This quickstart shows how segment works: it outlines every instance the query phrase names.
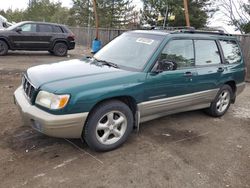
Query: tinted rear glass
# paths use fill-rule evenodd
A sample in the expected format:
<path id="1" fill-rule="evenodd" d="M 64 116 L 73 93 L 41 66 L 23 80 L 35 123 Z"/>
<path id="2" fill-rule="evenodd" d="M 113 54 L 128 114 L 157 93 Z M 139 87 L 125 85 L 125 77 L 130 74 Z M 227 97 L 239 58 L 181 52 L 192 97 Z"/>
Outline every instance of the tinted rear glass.
<path id="1" fill-rule="evenodd" d="M 39 24 L 39 32 L 53 32 L 53 29 L 51 25 Z"/>
<path id="2" fill-rule="evenodd" d="M 70 29 L 68 27 L 64 26 L 62 28 L 65 34 L 66 33 L 72 33 Z"/>
<path id="3" fill-rule="evenodd" d="M 63 33 L 62 29 L 60 28 L 62 27 L 57 26 L 53 26 L 54 32 L 57 33 Z"/>

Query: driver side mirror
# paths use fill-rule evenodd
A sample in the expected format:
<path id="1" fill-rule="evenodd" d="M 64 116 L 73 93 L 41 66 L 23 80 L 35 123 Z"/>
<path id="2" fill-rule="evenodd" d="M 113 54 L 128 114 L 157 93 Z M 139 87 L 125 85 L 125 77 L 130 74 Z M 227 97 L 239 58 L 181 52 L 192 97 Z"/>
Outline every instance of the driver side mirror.
<path id="1" fill-rule="evenodd" d="M 157 74 L 165 71 L 169 71 L 176 70 L 177 68 L 177 63 L 175 63 L 175 62 L 164 59 L 165 60 L 161 60 L 156 63 L 152 71 L 153 73 L 157 73 Z"/>
<path id="2" fill-rule="evenodd" d="M 17 32 L 21 32 L 22 30 L 22 28 L 20 27 L 18 27 L 14 30 Z"/>

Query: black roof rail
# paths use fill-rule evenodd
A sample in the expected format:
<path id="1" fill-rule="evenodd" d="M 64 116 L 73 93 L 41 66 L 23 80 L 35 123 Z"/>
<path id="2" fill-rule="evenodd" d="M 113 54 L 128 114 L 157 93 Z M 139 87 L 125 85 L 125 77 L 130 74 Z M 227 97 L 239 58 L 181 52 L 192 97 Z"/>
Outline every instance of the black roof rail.
<path id="1" fill-rule="evenodd" d="M 216 32 L 221 33 L 225 33 L 225 31 L 224 30 L 212 27 L 205 27 L 198 30 L 205 31 Z"/>
<path id="2" fill-rule="evenodd" d="M 176 27 L 154 27 L 150 29 L 156 30 L 160 30 L 168 32 L 173 34 L 178 33 L 189 33 L 202 34 L 219 35 L 230 36 L 234 36 L 231 34 L 225 33 L 224 30 L 210 27 L 207 27 L 199 29 L 195 29 L 195 27 L 183 26 L 180 26 Z"/>
<path id="3" fill-rule="evenodd" d="M 195 30 L 195 27 L 185 26 L 180 26 L 176 27 L 164 27 L 163 30 L 171 31 L 180 30 Z"/>
<path id="4" fill-rule="evenodd" d="M 184 26 L 172 27 L 165 27 L 159 26 L 161 27 L 154 26 L 149 29 L 154 30 L 170 31 L 183 30 L 185 29 L 186 30 L 195 30 L 195 28 L 193 27 Z"/>
<path id="5" fill-rule="evenodd" d="M 206 30 L 177 30 L 179 31 L 175 31 L 171 33 L 186 33 L 201 34 L 205 34 L 218 35 L 231 36 L 233 35 L 225 33 L 223 30 L 215 30 L 217 31 L 213 30 L 214 31 Z"/>

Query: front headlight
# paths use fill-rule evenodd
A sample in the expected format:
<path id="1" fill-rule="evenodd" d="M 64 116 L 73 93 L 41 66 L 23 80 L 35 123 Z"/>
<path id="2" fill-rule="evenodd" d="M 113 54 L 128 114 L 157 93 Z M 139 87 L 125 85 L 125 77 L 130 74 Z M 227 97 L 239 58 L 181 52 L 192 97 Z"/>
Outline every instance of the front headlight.
<path id="1" fill-rule="evenodd" d="M 58 95 L 44 91 L 40 91 L 37 96 L 36 99 L 35 103 L 44 107 L 51 109 L 60 109 L 64 108 L 67 104 L 69 100 L 70 96 L 71 95 Z"/>

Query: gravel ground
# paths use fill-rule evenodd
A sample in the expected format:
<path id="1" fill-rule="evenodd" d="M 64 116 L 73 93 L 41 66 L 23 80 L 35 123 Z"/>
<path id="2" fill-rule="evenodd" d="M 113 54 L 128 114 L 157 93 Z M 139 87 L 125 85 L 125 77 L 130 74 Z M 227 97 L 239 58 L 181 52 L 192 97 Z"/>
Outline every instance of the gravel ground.
<path id="1" fill-rule="evenodd" d="M 101 188 L 108 187 L 114 188 L 125 187 L 155 187 L 192 188 L 196 187 L 209 188 L 219 187 L 246 188 L 250 186 L 250 83 L 238 98 L 236 104 L 232 105 L 229 111 L 224 117 L 216 119 L 206 115 L 201 111 L 188 112 L 169 116 L 142 124 L 139 133 L 133 133 L 128 141 L 120 148 L 114 151 L 103 153 L 97 153 L 89 150 L 87 146 L 79 140 L 58 139 L 45 136 L 35 131 L 23 124 L 16 107 L 13 103 L 13 93 L 20 83 L 21 72 L 31 66 L 75 58 L 79 58 L 85 54 L 89 54 L 89 50 L 78 46 L 77 49 L 69 52 L 69 57 L 61 58 L 50 55 L 46 52 L 11 52 L 8 56 L 0 57 L 0 153 L 0 187 L 6 188 L 11 187 L 97 187 Z"/>

